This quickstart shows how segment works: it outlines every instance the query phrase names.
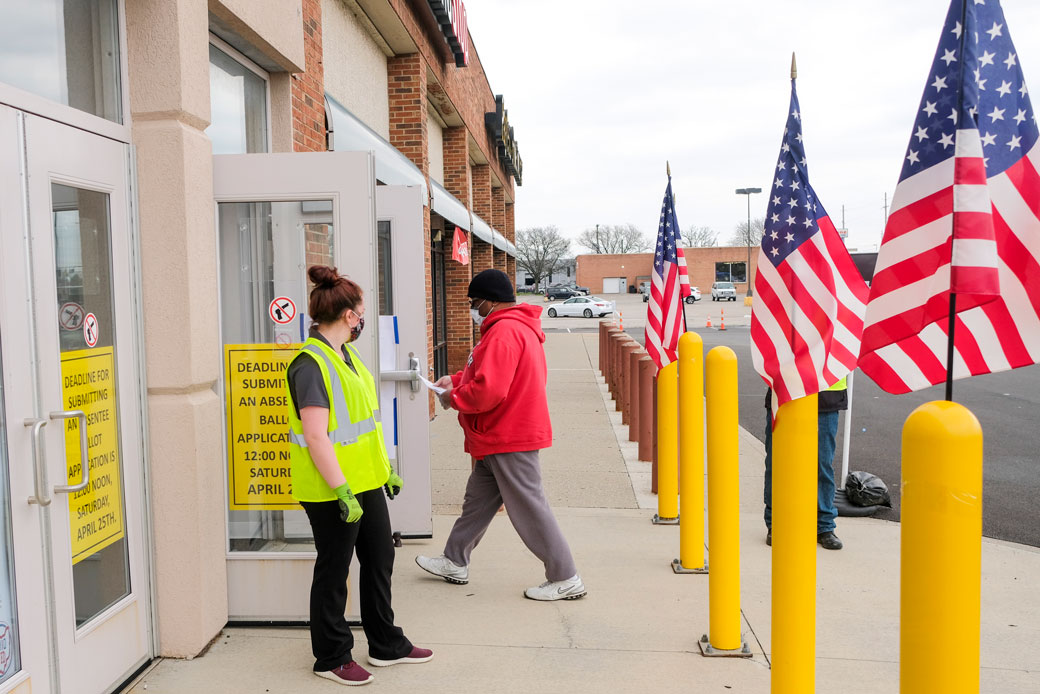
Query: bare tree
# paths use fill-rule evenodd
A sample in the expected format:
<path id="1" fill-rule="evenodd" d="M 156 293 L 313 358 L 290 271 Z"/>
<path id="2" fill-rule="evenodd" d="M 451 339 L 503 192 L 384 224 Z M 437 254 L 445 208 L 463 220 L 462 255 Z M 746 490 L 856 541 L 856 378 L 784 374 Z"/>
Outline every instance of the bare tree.
<path id="1" fill-rule="evenodd" d="M 651 249 L 651 243 L 635 225 L 629 224 L 621 225 L 601 225 L 594 229 L 586 229 L 578 236 L 578 243 L 588 249 L 595 254 L 621 254 L 645 252 Z"/>
<path id="2" fill-rule="evenodd" d="M 681 239 L 685 247 L 713 247 L 718 245 L 718 233 L 706 226 L 692 226 L 687 229 L 681 231 Z"/>
<path id="3" fill-rule="evenodd" d="M 739 223 L 729 241 L 730 245 L 735 246 L 747 246 L 752 247 L 760 245 L 762 237 L 764 233 L 764 218 L 756 218 L 751 221 L 750 233 L 746 221 Z"/>
<path id="4" fill-rule="evenodd" d="M 535 286 L 539 287 L 543 279 L 548 277 L 561 265 L 561 261 L 570 250 L 570 240 L 563 237 L 556 226 L 530 228 L 517 231 L 516 238 L 517 255 L 516 259 L 517 265 L 531 276 Z"/>

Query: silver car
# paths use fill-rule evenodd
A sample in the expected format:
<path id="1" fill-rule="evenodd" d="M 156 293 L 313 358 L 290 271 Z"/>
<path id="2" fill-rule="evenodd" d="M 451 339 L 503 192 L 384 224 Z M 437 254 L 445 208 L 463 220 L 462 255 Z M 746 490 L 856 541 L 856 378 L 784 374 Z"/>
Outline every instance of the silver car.
<path id="1" fill-rule="evenodd" d="M 716 301 L 727 300 L 736 301 L 736 291 L 733 283 L 729 281 L 720 281 L 713 283 L 711 290 L 712 301 Z"/>

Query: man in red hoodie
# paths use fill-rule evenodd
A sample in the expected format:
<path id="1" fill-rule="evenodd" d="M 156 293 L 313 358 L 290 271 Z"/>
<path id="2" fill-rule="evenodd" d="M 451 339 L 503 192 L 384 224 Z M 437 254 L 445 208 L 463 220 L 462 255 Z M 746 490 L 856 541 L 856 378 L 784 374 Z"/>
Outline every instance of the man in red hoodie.
<path id="1" fill-rule="evenodd" d="M 550 508 L 542 486 L 538 450 L 551 446 L 552 434 L 546 394 L 547 369 L 543 345 L 545 336 L 541 329 L 541 306 L 516 303 L 512 282 L 501 270 L 489 269 L 476 274 L 468 288 L 471 316 L 481 330 L 481 339 L 473 349 L 465 369 L 436 383 L 447 390 L 439 396 L 443 407 L 456 409 L 465 435 L 465 450 L 477 460 L 467 484 L 461 516 L 456 521 L 440 557 L 416 556 L 416 563 L 428 572 L 456 584 L 468 584 L 468 567 L 472 550 L 476 547 L 504 501 L 510 520 L 524 544 L 545 564 L 545 582 L 524 592 L 526 598 L 545 601 L 581 598 L 587 591 L 576 569 L 570 549 Z"/>

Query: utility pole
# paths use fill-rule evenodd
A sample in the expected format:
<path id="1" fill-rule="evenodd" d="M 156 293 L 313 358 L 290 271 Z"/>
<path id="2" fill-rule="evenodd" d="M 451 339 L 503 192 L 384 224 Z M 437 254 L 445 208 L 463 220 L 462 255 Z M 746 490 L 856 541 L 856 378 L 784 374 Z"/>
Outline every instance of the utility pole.
<path id="1" fill-rule="evenodd" d="M 600 224 L 596 224 L 596 251 L 599 255 L 602 251 L 600 244 L 599 229 Z"/>
<path id="2" fill-rule="evenodd" d="M 883 208 L 884 212 L 884 221 L 886 227 L 887 225 L 888 213 L 887 190 L 884 194 L 884 204 Z"/>

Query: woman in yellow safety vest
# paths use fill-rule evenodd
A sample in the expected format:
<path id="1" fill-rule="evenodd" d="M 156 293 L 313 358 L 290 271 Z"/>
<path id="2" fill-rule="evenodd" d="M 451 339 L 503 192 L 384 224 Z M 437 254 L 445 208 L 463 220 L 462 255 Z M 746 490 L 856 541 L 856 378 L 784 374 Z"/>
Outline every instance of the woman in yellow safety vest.
<path id="1" fill-rule="evenodd" d="M 364 326 L 364 304 L 361 288 L 334 268 L 313 265 L 307 272 L 314 285 L 308 307 L 313 322 L 308 338 L 291 362 L 286 373 L 289 418 L 292 495 L 304 507 L 311 525 L 317 554 L 310 597 L 310 628 L 315 674 L 343 685 L 368 684 L 373 676 L 352 659 L 353 637 L 344 616 L 347 596 L 347 576 L 352 554 L 356 549 L 360 565 L 360 612 L 369 647 L 368 662 L 375 666 L 427 662 L 434 656 L 431 650 L 414 647 L 395 624 L 391 603 L 391 577 L 395 554 L 385 493 L 392 500 L 404 483 L 390 466 L 383 439 L 375 381 L 350 343 L 357 340 Z"/>

